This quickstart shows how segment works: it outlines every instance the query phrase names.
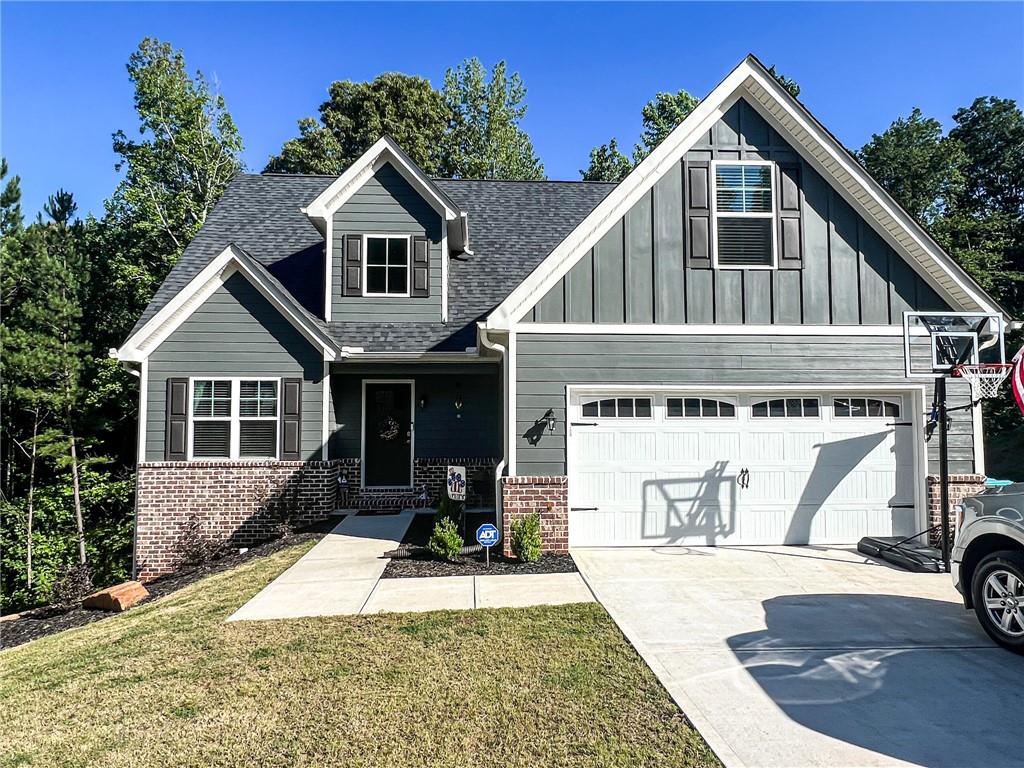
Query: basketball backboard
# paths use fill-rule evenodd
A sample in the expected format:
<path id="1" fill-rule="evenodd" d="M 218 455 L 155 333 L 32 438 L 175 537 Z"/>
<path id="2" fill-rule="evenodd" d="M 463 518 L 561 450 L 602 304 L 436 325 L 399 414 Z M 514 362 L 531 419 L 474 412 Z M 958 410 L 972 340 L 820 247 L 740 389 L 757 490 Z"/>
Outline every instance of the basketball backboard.
<path id="1" fill-rule="evenodd" d="M 974 312 L 932 312 L 910 311 L 903 314 L 905 372 L 908 378 L 937 378 L 951 376 L 958 365 L 984 363 L 1005 364 L 1004 321 L 1000 313 Z"/>

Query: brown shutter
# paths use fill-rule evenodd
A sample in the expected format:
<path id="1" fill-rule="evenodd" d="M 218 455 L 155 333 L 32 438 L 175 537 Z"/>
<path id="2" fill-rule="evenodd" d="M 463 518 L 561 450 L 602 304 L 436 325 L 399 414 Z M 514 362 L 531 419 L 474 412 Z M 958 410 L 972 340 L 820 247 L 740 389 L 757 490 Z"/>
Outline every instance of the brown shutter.
<path id="1" fill-rule="evenodd" d="M 165 446 L 164 461 L 187 461 L 187 449 L 188 395 L 189 383 L 187 378 L 171 378 L 167 380 L 165 434 Z"/>
<path id="2" fill-rule="evenodd" d="M 778 247 L 779 251 L 778 265 L 780 269 L 802 269 L 802 247 L 801 226 L 802 200 L 801 167 L 799 163 L 780 163 L 776 164 L 778 169 L 778 189 L 779 223 Z"/>
<path id="3" fill-rule="evenodd" d="M 413 237 L 412 280 L 410 295 L 414 297 L 426 297 L 430 295 L 429 284 L 429 252 L 430 240 L 426 237 Z"/>
<path id="4" fill-rule="evenodd" d="M 281 404 L 281 442 L 280 459 L 284 461 L 301 460 L 301 423 L 302 379 L 283 379 L 282 383 Z"/>
<path id="5" fill-rule="evenodd" d="M 712 264 L 711 255 L 711 198 L 710 161 L 687 160 L 684 164 L 684 192 L 686 265 L 692 269 L 710 269 Z"/>
<path id="6" fill-rule="evenodd" d="M 346 235 L 343 262 L 344 296 L 362 296 L 362 235 Z"/>

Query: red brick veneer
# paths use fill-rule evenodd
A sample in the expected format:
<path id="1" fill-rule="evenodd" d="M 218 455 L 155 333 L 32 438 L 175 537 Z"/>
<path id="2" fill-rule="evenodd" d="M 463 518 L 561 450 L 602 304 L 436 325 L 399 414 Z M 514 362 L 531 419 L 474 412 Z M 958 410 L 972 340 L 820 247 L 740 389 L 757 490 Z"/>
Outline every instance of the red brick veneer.
<path id="1" fill-rule="evenodd" d="M 270 462 L 158 462 L 139 464 L 137 470 L 136 527 L 135 559 L 137 579 L 150 579 L 175 570 L 175 546 L 184 530 L 194 518 L 201 523 L 204 535 L 233 547 L 246 547 L 280 535 L 282 517 L 291 509 L 290 522 L 294 525 L 307 524 L 324 518 L 334 511 L 339 465 L 332 461 L 274 461 Z"/>
<path id="2" fill-rule="evenodd" d="M 981 492 L 984 488 L 985 476 L 976 474 L 949 475 L 949 502 L 951 506 L 957 504 L 965 497 Z M 928 527 L 941 525 L 941 499 L 940 477 L 936 475 L 928 475 L 926 479 L 928 512 Z M 931 534 L 930 541 L 935 546 L 939 546 L 941 542 L 941 528 Z M 955 529 L 956 521 L 951 510 L 951 518 L 950 522 L 952 538 L 955 538 Z"/>
<path id="3" fill-rule="evenodd" d="M 514 476 L 502 478 L 503 538 L 503 555 L 512 556 L 510 537 L 511 522 L 537 512 L 541 517 L 542 552 L 563 553 L 568 552 L 568 478 L 564 476 Z"/>

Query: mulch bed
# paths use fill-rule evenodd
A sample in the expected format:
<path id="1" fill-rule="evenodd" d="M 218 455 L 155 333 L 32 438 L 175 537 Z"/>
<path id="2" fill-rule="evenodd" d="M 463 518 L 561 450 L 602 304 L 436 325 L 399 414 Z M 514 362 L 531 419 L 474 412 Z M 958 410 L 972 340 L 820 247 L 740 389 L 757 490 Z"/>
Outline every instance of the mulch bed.
<path id="1" fill-rule="evenodd" d="M 411 578 L 441 576 L 455 576 L 569 573 L 578 571 L 571 555 L 544 554 L 534 563 L 524 563 L 511 558 L 502 558 L 499 545 L 492 549 L 489 569 L 485 564 L 484 552 L 462 556 L 455 563 L 436 559 L 430 552 L 418 553 L 406 558 L 390 560 L 381 578 Z M 417 514 L 414 518 L 402 540 L 402 546 L 425 547 L 433 530 L 434 514 Z M 475 544 L 475 531 L 482 523 L 495 523 L 494 513 L 467 513 L 464 539 L 467 545 Z"/>
<path id="2" fill-rule="evenodd" d="M 139 605 L 173 593 L 207 576 L 231 569 L 252 559 L 266 556 L 300 543 L 321 538 L 338 524 L 338 518 L 329 518 L 324 521 L 279 538 L 250 548 L 244 553 L 234 553 L 204 564 L 190 567 L 169 575 L 144 583 L 149 595 Z M 0 649 L 11 648 L 45 636 L 94 622 L 118 614 L 97 610 L 84 609 L 78 604 L 71 607 L 50 606 L 28 610 L 15 619 L 0 622 Z"/>

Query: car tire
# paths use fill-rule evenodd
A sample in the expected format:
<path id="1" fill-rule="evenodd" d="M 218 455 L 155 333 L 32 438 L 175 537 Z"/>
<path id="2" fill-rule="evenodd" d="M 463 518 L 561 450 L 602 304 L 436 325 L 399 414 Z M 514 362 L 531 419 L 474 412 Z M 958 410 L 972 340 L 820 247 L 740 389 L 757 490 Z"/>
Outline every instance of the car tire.
<path id="1" fill-rule="evenodd" d="M 1024 654 L 1024 553 L 1008 550 L 993 553 L 984 558 L 975 569 L 971 586 L 974 610 L 985 632 L 999 645 L 1017 653 Z"/>

